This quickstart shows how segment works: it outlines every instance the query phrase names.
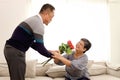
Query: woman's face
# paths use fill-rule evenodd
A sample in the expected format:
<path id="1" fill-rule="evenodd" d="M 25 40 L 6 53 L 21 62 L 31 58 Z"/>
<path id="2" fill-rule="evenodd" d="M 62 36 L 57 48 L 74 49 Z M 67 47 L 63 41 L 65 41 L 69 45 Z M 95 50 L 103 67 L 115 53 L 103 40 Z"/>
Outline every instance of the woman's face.
<path id="1" fill-rule="evenodd" d="M 76 51 L 83 52 L 87 49 L 84 48 L 84 41 L 80 40 L 76 45 Z"/>

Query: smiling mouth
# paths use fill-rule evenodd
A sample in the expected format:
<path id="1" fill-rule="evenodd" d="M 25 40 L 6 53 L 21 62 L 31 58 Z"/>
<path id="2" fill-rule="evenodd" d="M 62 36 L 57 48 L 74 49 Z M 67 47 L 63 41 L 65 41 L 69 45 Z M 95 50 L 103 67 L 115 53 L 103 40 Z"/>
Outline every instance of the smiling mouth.
<path id="1" fill-rule="evenodd" d="M 79 49 L 79 47 L 74 48 L 77 49 Z"/>

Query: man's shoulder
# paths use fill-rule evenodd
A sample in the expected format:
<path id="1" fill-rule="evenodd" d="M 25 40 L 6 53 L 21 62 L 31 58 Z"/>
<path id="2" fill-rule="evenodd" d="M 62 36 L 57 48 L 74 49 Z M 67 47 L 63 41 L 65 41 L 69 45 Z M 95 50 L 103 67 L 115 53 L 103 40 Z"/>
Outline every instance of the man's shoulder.
<path id="1" fill-rule="evenodd" d="M 33 15 L 25 19 L 25 21 L 30 19 L 33 18 L 37 17 L 37 15 Z"/>
<path id="2" fill-rule="evenodd" d="M 25 20 L 24 21 L 24 22 L 29 23 L 33 23 L 40 22 L 39 16 L 38 15 L 34 15 L 34 16 L 29 17 Z"/>

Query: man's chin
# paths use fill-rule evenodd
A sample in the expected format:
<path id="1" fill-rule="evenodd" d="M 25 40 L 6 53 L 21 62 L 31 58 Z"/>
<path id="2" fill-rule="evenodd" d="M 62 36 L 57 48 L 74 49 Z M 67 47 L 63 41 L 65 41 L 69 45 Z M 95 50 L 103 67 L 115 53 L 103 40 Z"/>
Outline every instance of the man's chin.
<path id="1" fill-rule="evenodd" d="M 49 23 L 45 23 L 46 27 L 48 24 Z"/>

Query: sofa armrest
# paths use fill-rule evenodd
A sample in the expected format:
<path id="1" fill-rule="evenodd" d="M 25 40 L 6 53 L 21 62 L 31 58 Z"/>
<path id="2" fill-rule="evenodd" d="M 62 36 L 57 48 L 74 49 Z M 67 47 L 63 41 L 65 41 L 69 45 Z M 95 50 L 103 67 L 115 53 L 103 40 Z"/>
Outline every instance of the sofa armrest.
<path id="1" fill-rule="evenodd" d="M 107 62 L 107 74 L 109 74 L 120 78 L 120 64 L 115 64 Z"/>
<path id="2" fill-rule="evenodd" d="M 107 68 L 107 74 L 117 77 L 119 77 L 120 79 L 120 70 L 116 70 L 109 68 Z"/>

